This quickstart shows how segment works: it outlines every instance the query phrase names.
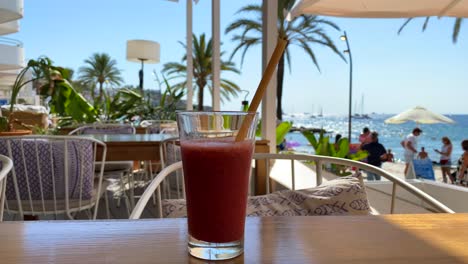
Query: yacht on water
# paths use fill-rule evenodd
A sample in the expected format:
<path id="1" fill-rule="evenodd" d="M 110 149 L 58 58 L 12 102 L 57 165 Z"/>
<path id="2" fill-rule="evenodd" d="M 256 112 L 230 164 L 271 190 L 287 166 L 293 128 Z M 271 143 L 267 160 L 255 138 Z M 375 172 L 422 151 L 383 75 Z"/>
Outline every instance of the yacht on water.
<path id="1" fill-rule="evenodd" d="M 317 117 L 323 117 L 323 109 L 324 108 L 320 107 L 320 111 L 317 115 Z"/>
<path id="2" fill-rule="evenodd" d="M 371 118 L 368 114 L 364 114 L 364 94 L 362 94 L 360 106 L 360 114 L 356 112 L 355 114 L 352 115 L 352 118 L 357 119 L 371 119 Z M 355 111 L 356 111 L 357 107 L 356 102 L 354 107 Z"/>

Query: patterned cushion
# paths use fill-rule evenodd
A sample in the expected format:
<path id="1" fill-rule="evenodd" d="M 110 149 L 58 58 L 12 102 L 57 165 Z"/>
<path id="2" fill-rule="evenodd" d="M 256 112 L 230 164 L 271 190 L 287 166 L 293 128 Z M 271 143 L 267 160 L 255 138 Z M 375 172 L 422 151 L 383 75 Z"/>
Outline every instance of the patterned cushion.
<path id="1" fill-rule="evenodd" d="M 319 186 L 314 188 L 298 191 L 284 190 L 265 195 L 249 197 L 247 207 L 247 216 L 299 216 L 322 215 L 369 215 L 371 212 L 364 186 L 358 177 L 349 176 L 326 182 Z M 186 205 L 185 200 L 163 200 L 163 217 L 168 218 L 186 217 Z"/>
<path id="2" fill-rule="evenodd" d="M 20 196 L 22 200 L 27 200 L 29 196 L 28 191 L 28 185 L 31 192 L 31 199 L 36 200 L 41 200 L 41 187 L 44 194 L 44 200 L 54 199 L 54 187 L 57 200 L 65 198 L 64 151 L 64 141 L 51 141 L 39 139 L 10 140 L 13 162 L 17 180 Z M 81 195 L 82 199 L 90 199 L 92 195 L 94 174 L 93 167 L 94 160 L 92 142 L 87 140 L 72 140 L 68 142 L 68 160 L 69 178 L 68 189 L 70 198 L 74 198 L 78 199 Z M 6 196 L 9 200 L 16 199 L 16 194 L 12 177 L 12 172 L 10 172 L 7 182 Z M 0 139 L 0 153 L 8 156 L 7 139 Z M 22 153 L 22 149 L 24 153 L 24 159 Z M 79 175 L 84 175 L 81 179 Z"/>

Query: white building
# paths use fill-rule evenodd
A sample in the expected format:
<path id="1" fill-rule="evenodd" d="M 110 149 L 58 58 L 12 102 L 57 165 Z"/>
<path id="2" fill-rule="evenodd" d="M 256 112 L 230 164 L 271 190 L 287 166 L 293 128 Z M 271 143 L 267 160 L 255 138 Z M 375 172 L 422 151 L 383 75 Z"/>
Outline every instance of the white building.
<path id="1" fill-rule="evenodd" d="M 15 33 L 20 30 L 20 25 L 19 21 L 23 16 L 23 0 L 0 0 L 0 105 L 9 101 L 11 86 L 13 84 L 18 72 L 25 66 L 24 51 L 23 45 L 20 41 L 8 37 L 9 34 Z M 34 103 L 35 94 L 32 89 L 32 85 L 29 85 L 22 90 L 19 98 L 25 99 L 29 103 Z"/>

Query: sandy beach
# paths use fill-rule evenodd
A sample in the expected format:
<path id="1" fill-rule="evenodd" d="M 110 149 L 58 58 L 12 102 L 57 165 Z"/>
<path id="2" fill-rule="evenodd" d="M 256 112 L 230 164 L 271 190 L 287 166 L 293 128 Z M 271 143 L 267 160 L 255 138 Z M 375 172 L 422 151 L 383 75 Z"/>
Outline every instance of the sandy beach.
<path id="1" fill-rule="evenodd" d="M 404 179 L 404 173 L 405 163 L 401 162 L 384 162 L 381 168 L 391 173 L 396 176 L 401 178 Z M 436 178 L 436 181 L 442 182 L 443 177 L 442 176 L 441 168 L 438 166 L 433 166 L 435 178 Z M 452 168 L 452 172 L 454 171 Z"/>

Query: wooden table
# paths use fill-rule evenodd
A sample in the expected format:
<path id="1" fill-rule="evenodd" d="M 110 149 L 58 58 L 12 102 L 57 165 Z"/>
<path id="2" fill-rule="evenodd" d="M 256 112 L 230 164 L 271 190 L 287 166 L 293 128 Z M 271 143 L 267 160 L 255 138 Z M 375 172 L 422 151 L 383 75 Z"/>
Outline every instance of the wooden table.
<path id="1" fill-rule="evenodd" d="M 159 147 L 161 142 L 166 139 L 175 137 L 173 135 L 165 134 L 108 134 L 104 135 L 82 135 L 85 136 L 89 136 L 106 143 L 107 149 L 106 161 L 115 161 L 136 160 L 140 161 L 149 160 L 160 160 Z"/>
<path id="2" fill-rule="evenodd" d="M 159 161 L 160 157 L 159 147 L 161 142 L 166 139 L 175 137 L 173 135 L 163 134 L 136 134 L 132 135 L 126 134 L 109 134 L 105 135 L 82 135 L 85 136 L 89 136 L 104 142 L 107 146 L 107 152 L 106 161 L 124 161 L 129 160 L 144 161 L 148 160 Z M 266 194 L 266 179 L 267 175 L 266 161 L 256 161 L 255 174 L 255 195 Z M 256 153 L 269 153 L 269 141 L 261 139 L 256 141 L 255 150 Z M 101 155 L 98 149 L 97 158 Z"/>
<path id="3" fill-rule="evenodd" d="M 248 218 L 246 225 L 245 253 L 227 263 L 306 263 L 367 264 L 407 263 L 418 264 L 468 263 L 468 214 L 427 214 L 422 215 L 353 216 L 293 217 Z M 187 232 L 185 219 L 163 219 L 159 220 L 121 221 L 17 222 L 0 222 L 0 241 L 4 242 L 0 248 L 1 263 L 207 263 L 189 256 L 186 249 L 186 236 Z"/>

